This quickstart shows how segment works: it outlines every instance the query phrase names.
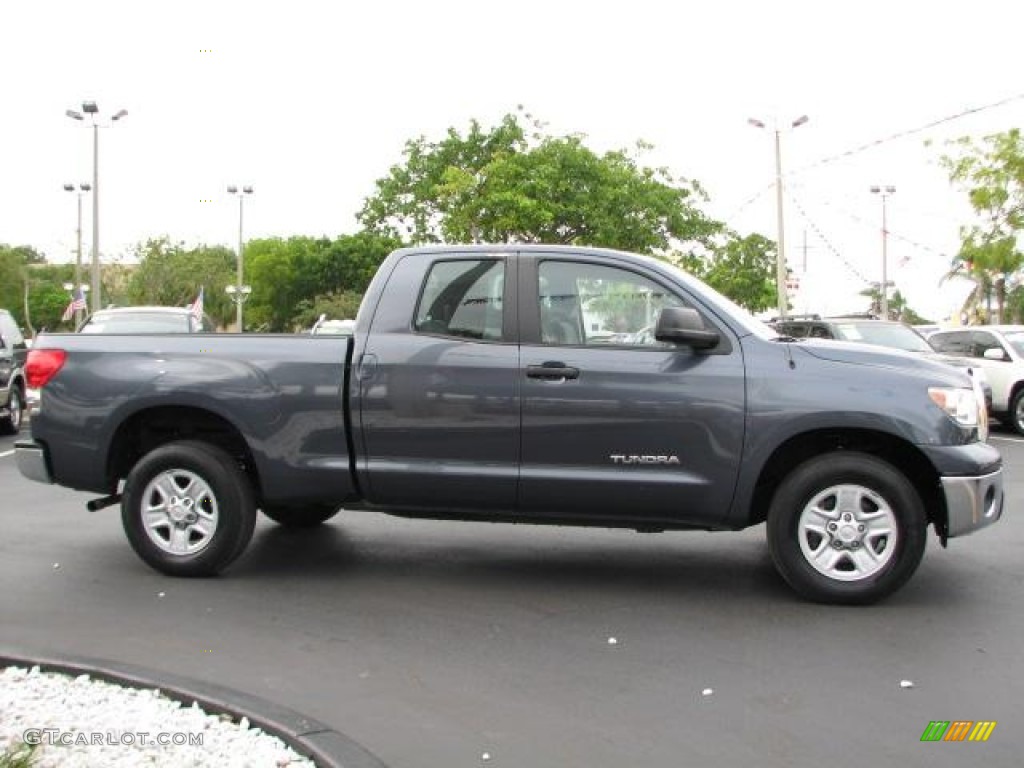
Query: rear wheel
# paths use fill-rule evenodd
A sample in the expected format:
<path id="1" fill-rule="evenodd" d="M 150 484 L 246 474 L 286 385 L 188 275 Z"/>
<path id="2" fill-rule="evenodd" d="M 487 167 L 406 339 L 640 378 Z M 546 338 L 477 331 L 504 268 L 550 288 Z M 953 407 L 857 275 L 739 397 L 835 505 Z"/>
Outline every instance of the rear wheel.
<path id="1" fill-rule="evenodd" d="M 917 568 L 925 550 L 927 519 L 919 496 L 907 478 L 889 463 L 864 454 L 843 452 L 811 459 L 793 470 L 776 491 L 766 524 L 769 549 L 778 571 L 795 590 L 806 598 L 820 602 L 854 604 L 872 603 L 888 595 L 904 584 Z"/>
<path id="2" fill-rule="evenodd" d="M 17 434 L 20 430 L 22 423 L 24 411 L 24 407 L 23 400 L 20 389 L 15 385 L 11 385 L 10 394 L 7 408 L 8 412 L 6 416 L 0 418 L 0 434 Z"/>
<path id="3" fill-rule="evenodd" d="M 135 552 L 150 566 L 169 575 L 190 577 L 215 575 L 240 555 L 253 536 L 256 509 L 250 481 L 234 459 L 220 448 L 199 441 L 179 441 L 156 448 L 139 461 L 128 475 L 122 499 L 122 524 Z"/>
<path id="4" fill-rule="evenodd" d="M 1024 388 L 1020 388 L 1014 395 L 1010 404 L 1010 409 L 1006 419 L 1006 424 L 1019 434 L 1024 435 Z"/>
<path id="5" fill-rule="evenodd" d="M 292 528 L 311 528 L 319 525 L 336 515 L 339 511 L 338 507 L 330 505 L 310 505 L 299 507 L 275 506 L 264 506 L 261 510 L 268 518 L 285 527 Z"/>

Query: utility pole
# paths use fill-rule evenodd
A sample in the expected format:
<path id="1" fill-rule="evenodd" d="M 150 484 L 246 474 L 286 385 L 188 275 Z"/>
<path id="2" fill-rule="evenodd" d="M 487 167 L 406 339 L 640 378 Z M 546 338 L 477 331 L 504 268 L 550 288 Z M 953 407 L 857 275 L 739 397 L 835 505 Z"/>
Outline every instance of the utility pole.
<path id="1" fill-rule="evenodd" d="M 887 270 L 888 259 L 887 254 L 887 242 L 888 238 L 887 221 L 887 197 L 896 191 L 894 186 L 889 185 L 883 186 L 875 185 L 870 187 L 871 193 L 880 195 L 882 204 L 882 277 L 880 289 L 881 298 L 880 302 L 881 312 L 883 319 L 889 320 L 888 288 L 889 284 Z"/>
<path id="2" fill-rule="evenodd" d="M 785 250 L 784 195 L 781 150 L 781 130 L 776 122 L 774 130 L 774 136 L 776 179 L 777 235 L 777 257 L 776 261 L 777 299 L 779 316 L 784 319 L 787 315 L 788 308 L 787 285 L 787 274 Z M 808 122 L 808 116 L 804 115 L 793 121 L 789 127 L 790 131 Z M 756 127 L 767 129 L 765 123 L 755 118 L 749 118 L 748 123 Z"/>

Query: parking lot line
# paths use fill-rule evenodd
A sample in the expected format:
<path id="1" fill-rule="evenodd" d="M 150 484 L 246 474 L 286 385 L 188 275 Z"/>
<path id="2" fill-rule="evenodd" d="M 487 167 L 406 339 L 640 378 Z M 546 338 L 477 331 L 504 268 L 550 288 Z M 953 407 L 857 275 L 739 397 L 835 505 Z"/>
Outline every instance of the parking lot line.
<path id="1" fill-rule="evenodd" d="M 6 457 L 14 454 L 15 452 L 13 449 L 8 451 L 2 452 L 0 452 L 0 458 Z"/>

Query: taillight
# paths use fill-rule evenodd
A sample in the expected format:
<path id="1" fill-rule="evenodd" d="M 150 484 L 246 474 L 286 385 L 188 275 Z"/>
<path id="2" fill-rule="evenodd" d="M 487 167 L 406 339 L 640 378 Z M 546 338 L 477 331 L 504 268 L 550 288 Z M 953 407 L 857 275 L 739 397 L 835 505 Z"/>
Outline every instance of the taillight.
<path id="1" fill-rule="evenodd" d="M 66 359 L 66 352 L 61 349 L 31 349 L 28 354 L 25 369 L 26 382 L 30 388 L 40 389 L 58 373 Z"/>

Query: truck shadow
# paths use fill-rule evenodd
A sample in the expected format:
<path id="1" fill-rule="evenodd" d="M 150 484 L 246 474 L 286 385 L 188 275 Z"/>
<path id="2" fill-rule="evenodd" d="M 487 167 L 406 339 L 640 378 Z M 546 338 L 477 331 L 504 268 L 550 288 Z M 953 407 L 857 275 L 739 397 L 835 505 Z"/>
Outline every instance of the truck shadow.
<path id="1" fill-rule="evenodd" d="M 472 536 L 450 527 L 451 537 L 438 536 L 432 526 L 465 526 L 465 523 L 405 523 L 401 536 L 389 531 L 348 533 L 344 524 L 335 522 L 312 530 L 289 530 L 277 527 L 258 530 L 247 552 L 226 573 L 227 578 L 252 582 L 302 579 L 312 584 L 371 583 L 459 589 L 508 590 L 543 593 L 557 592 L 647 594 L 654 590 L 681 596 L 757 596 L 791 602 L 794 594 L 776 573 L 761 537 L 738 540 L 736 534 L 660 534 L 656 537 L 629 532 L 583 531 L 576 538 L 570 532 L 533 525 L 525 535 L 522 528 L 498 524 L 480 524 Z M 423 536 L 414 527 L 424 525 Z"/>
<path id="2" fill-rule="evenodd" d="M 648 535 L 619 531 L 425 521 L 405 521 L 382 527 L 334 521 L 314 529 L 300 530 L 261 526 L 247 552 L 224 574 L 229 580 L 271 585 L 278 581 L 302 582 L 312 590 L 362 590 L 380 587 L 402 590 L 436 589 L 465 595 L 467 590 L 481 595 L 517 593 L 529 600 L 550 595 L 615 596 L 630 599 L 657 595 L 703 601 L 718 599 L 812 605 L 800 599 L 778 575 L 767 551 L 761 527 L 742 533 L 683 532 Z M 927 559 L 910 583 L 881 604 L 886 605 L 946 606 L 957 597 L 945 577 L 956 573 L 955 564 L 940 555 L 931 568 Z"/>

